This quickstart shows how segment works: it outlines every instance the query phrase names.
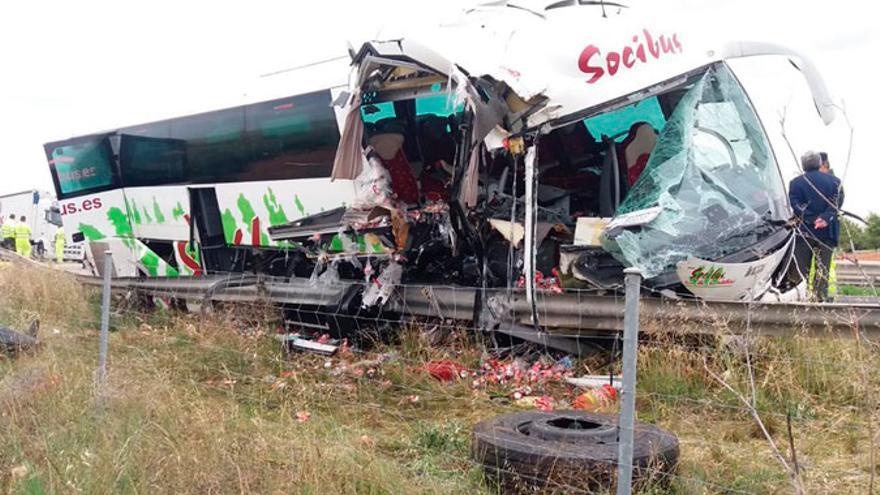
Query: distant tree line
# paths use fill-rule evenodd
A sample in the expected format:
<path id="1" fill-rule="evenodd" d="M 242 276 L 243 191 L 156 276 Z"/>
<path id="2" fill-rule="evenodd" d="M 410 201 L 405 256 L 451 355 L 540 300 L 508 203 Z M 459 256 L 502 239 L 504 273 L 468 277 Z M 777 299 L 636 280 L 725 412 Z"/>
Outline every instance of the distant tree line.
<path id="1" fill-rule="evenodd" d="M 856 250 L 880 250 L 880 215 L 872 213 L 866 219 L 868 224 L 866 225 L 848 218 L 842 218 L 840 241 L 840 248 L 844 251 L 849 251 L 854 244 Z"/>

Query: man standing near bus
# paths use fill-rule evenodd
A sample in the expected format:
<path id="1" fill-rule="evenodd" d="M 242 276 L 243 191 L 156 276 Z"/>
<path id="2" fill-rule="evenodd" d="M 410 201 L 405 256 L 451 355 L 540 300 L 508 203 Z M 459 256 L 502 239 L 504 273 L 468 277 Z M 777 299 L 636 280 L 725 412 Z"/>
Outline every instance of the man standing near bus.
<path id="1" fill-rule="evenodd" d="M 55 236 L 55 250 L 56 262 L 60 265 L 63 261 L 64 250 L 65 242 L 65 238 L 64 231 L 63 227 L 59 227 L 56 231 Z"/>
<path id="2" fill-rule="evenodd" d="M 11 250 L 15 250 L 15 232 L 16 222 L 14 214 L 10 214 L 8 218 L 3 223 L 0 232 L 2 232 L 2 247 Z"/>
<path id="3" fill-rule="evenodd" d="M 804 154 L 801 159 L 804 173 L 791 181 L 789 187 L 789 199 L 798 223 L 798 235 L 795 252 L 795 259 L 802 274 L 808 274 L 812 264 L 815 263 L 815 280 L 812 286 L 811 296 L 816 300 L 823 302 L 828 300 L 828 276 L 834 248 L 838 245 L 840 227 L 838 217 L 838 212 L 843 203 L 844 195 L 839 179 L 832 174 L 821 171 L 822 161 L 819 153 L 810 151 Z"/>
<path id="4" fill-rule="evenodd" d="M 31 245 L 30 240 L 32 232 L 26 221 L 26 217 L 22 215 L 19 222 L 15 228 L 15 236 L 16 252 L 21 255 L 28 258 L 31 256 Z"/>

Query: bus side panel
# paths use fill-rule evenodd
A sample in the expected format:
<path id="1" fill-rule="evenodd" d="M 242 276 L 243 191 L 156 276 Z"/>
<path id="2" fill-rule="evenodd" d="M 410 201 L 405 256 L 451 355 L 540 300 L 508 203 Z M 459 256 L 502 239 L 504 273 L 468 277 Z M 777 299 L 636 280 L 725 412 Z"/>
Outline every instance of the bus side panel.
<path id="1" fill-rule="evenodd" d="M 116 189 L 58 201 L 65 233 L 65 243 L 70 244 L 84 241 L 88 245 L 87 249 L 108 249 L 114 254 L 115 276 L 136 276 L 132 231 L 123 190 Z"/>
<path id="2" fill-rule="evenodd" d="M 291 222 L 307 216 L 346 205 L 351 205 L 354 199 L 354 186 L 351 180 L 338 180 L 333 182 L 328 178 L 317 178 L 281 181 L 217 184 L 215 187 L 227 244 L 262 247 L 280 247 L 286 244 L 271 242 L 268 233 L 268 227 Z"/>
<path id="3" fill-rule="evenodd" d="M 125 200 L 125 196 L 122 189 L 115 189 L 68 199 L 60 200 L 59 205 L 65 230 L 66 242 L 70 243 L 83 240 L 89 242 L 103 241 L 108 238 L 117 237 L 124 237 L 129 238 L 133 234 Z"/>
<path id="4" fill-rule="evenodd" d="M 128 206 L 128 210 L 132 224 L 134 236 L 139 239 L 174 241 L 187 241 L 190 236 L 190 228 L 189 224 L 190 212 L 188 190 L 187 186 L 156 186 L 148 187 L 124 188 Z"/>

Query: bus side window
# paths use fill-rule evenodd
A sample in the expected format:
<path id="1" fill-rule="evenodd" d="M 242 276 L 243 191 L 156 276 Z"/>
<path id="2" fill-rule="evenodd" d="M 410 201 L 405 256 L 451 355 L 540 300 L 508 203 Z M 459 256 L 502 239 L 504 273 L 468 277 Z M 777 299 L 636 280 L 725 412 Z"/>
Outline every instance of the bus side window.
<path id="1" fill-rule="evenodd" d="M 114 171 L 113 153 L 108 134 L 95 136 L 87 136 L 59 142 L 49 143 L 44 146 L 54 182 L 60 199 L 111 189 L 117 185 L 118 181 L 117 175 Z"/>
<path id="2" fill-rule="evenodd" d="M 340 136 L 335 114 L 332 108 L 329 89 L 311 93 L 249 105 L 245 108 L 248 156 L 243 168 L 241 180 L 295 179 L 329 177 Z"/>

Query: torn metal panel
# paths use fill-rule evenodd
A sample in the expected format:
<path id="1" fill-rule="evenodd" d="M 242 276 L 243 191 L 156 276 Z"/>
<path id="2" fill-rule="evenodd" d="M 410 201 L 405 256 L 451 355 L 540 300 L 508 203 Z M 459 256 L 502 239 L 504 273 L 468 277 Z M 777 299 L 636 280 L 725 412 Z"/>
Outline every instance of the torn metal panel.
<path id="1" fill-rule="evenodd" d="M 363 151 L 361 145 L 361 141 L 363 133 L 363 122 L 360 115 L 361 93 L 359 89 L 355 89 L 351 95 L 343 111 L 345 118 L 341 137 L 338 145 L 331 175 L 331 180 L 342 179 L 354 179 L 360 175 L 363 167 Z"/>
<path id="2" fill-rule="evenodd" d="M 623 105 L 662 90 L 659 85 L 721 60 L 758 55 L 783 55 L 805 74 L 821 117 L 828 123 L 834 118 L 833 104 L 815 66 L 803 55 L 778 45 L 743 41 L 721 42 L 704 37 L 686 26 L 639 17 L 637 9 L 613 9 L 606 13 L 603 5 L 573 5 L 563 7 L 552 2 L 526 2 L 494 2 L 469 9 L 457 19 L 432 29 L 422 29 L 417 33 L 384 33 L 385 39 L 398 38 L 371 52 L 399 60 L 404 59 L 447 76 L 452 66 L 460 67 L 473 80 L 489 80 L 503 83 L 515 93 L 515 100 L 528 103 L 524 109 L 510 104 L 510 130 L 536 129 L 546 122 L 561 126 L 571 115 L 587 116 L 590 111 L 616 101 Z"/>
<path id="3" fill-rule="evenodd" d="M 399 284 L 403 273 L 403 268 L 397 261 L 392 261 L 383 269 L 381 274 L 371 282 L 364 292 L 362 306 L 364 308 L 368 308 L 376 306 L 380 307 L 386 304 L 391 298 L 395 289 Z"/>
<path id="4" fill-rule="evenodd" d="M 465 171 L 459 199 L 466 207 L 471 208 L 476 207 L 479 193 L 479 170 L 482 151 L 480 147 L 476 146 L 471 153 L 469 162 Z"/>
<path id="5" fill-rule="evenodd" d="M 531 319 L 535 329 L 539 326 L 537 311 L 535 306 L 536 262 L 537 249 L 536 234 L 537 220 L 536 216 L 537 202 L 537 195 L 536 186 L 538 181 L 536 164 L 537 160 L 537 147 L 533 145 L 527 149 L 525 160 L 525 216 L 524 225 L 525 229 L 524 242 L 524 270 L 526 298 L 531 306 Z"/>
<path id="6" fill-rule="evenodd" d="M 440 56 L 466 71 L 471 78 L 501 81 L 516 93 L 517 99 L 530 103 L 523 114 L 526 128 L 536 128 L 543 123 L 614 100 L 717 60 L 716 52 L 691 34 L 685 34 L 681 29 L 659 26 L 656 21 L 645 27 L 644 21 L 625 14 L 603 17 L 600 8 L 551 9 L 538 16 L 527 10 L 498 6 L 482 6 L 468 12 L 455 22 L 416 34 L 421 44 L 431 46 Z M 409 58 L 413 60 L 417 58 L 413 52 Z"/>
<path id="7" fill-rule="evenodd" d="M 779 228 L 772 222 L 783 220 L 786 202 L 784 188 L 766 137 L 740 85 L 725 65 L 719 64 L 712 67 L 690 85 L 665 126 L 645 169 L 618 210 L 619 215 L 633 214 L 651 219 L 637 226 L 609 225 L 603 246 L 624 264 L 641 269 L 647 279 L 674 268 L 675 264 L 691 257 L 716 259 L 749 246 Z"/>

